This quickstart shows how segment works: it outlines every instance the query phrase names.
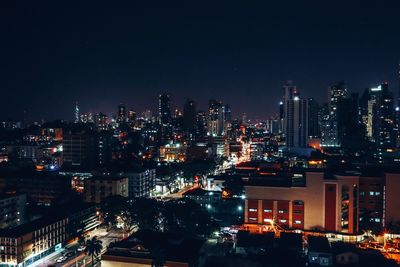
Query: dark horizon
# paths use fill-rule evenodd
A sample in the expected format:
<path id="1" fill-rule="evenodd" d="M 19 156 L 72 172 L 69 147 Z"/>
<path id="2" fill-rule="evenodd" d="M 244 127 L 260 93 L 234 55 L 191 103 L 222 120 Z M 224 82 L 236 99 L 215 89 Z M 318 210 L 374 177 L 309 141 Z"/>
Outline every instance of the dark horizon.
<path id="1" fill-rule="evenodd" d="M 209 98 L 217 98 L 231 106 L 234 117 L 240 117 L 245 112 L 250 119 L 265 119 L 278 112 L 278 104 L 282 94 L 281 87 L 286 80 L 293 80 L 304 97 L 314 97 L 320 102 L 326 101 L 327 87 L 339 81 L 344 81 L 351 92 L 362 92 L 363 88 L 375 86 L 384 81 L 388 81 L 391 89 L 397 94 L 399 86 L 397 74 L 400 57 L 400 39 L 398 18 L 399 2 L 392 1 L 384 3 L 349 3 L 342 1 L 330 4 L 314 1 L 304 4 L 292 1 L 270 4 L 265 3 L 243 6 L 238 2 L 224 1 L 217 3 L 199 5 L 194 3 L 126 3 L 126 5 L 89 3 L 81 3 L 77 6 L 65 6 L 58 3 L 3 3 L 1 20 L 3 41 L 0 45 L 3 61 L 0 87 L 4 101 L 0 107 L 1 119 L 22 119 L 25 110 L 27 120 L 73 119 L 75 101 L 79 101 L 81 112 L 102 112 L 115 115 L 118 103 L 124 103 L 128 108 L 132 107 L 139 113 L 147 108 L 156 111 L 158 93 L 167 92 L 171 95 L 172 106 L 181 108 L 187 98 L 194 100 L 199 109 L 206 109 Z"/>

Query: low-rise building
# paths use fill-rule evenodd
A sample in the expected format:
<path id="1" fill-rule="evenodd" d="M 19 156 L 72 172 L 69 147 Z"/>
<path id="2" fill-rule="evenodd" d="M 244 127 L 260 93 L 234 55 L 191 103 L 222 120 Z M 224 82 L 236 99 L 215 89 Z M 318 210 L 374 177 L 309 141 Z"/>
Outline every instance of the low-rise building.
<path id="1" fill-rule="evenodd" d="M 113 243 L 109 246 L 107 250 L 101 257 L 101 266 L 105 267 L 122 266 L 120 267 L 137 266 L 161 266 L 182 267 L 197 266 L 200 258 L 200 251 L 205 241 L 200 239 L 185 238 L 180 235 L 175 235 L 168 233 L 164 233 L 145 231 L 140 231 L 129 237 L 119 242 Z"/>
<path id="2" fill-rule="evenodd" d="M 308 236 L 308 259 L 309 263 L 313 266 L 333 266 L 333 255 L 331 249 L 331 247 L 327 238 L 326 237 L 312 236 Z"/>
<path id="3" fill-rule="evenodd" d="M 159 149 L 159 159 L 160 161 L 171 162 L 184 162 L 186 159 L 186 145 L 183 145 L 179 143 L 170 143 L 163 146 L 162 145 Z"/>
<path id="4" fill-rule="evenodd" d="M 61 248 L 67 239 L 66 227 L 68 219 L 64 218 L 55 218 L 51 219 L 47 217 L 42 217 L 42 218 L 29 222 L 13 228 L 0 229 L 0 265 L 26 266 Z"/>
<path id="5" fill-rule="evenodd" d="M 128 178 L 129 190 L 128 189 L 129 194 L 129 198 L 146 197 L 150 197 L 153 193 L 155 189 L 156 183 L 156 170 L 154 169 L 143 169 L 133 172 L 129 171 L 124 173 Z"/>
<path id="6" fill-rule="evenodd" d="M 19 225 L 23 223 L 25 219 L 25 212 L 27 200 L 25 194 L 17 194 L 13 193 L 11 194 L 0 194 L 0 228 L 14 227 Z"/>
<path id="7" fill-rule="evenodd" d="M 88 178 L 84 180 L 84 198 L 86 202 L 96 203 L 98 204 L 108 197 L 117 195 L 125 197 L 129 197 L 129 183 L 128 185 L 129 180 L 127 176 L 119 176 L 103 175 L 101 176 L 95 176 Z"/>
<path id="8" fill-rule="evenodd" d="M 282 177 L 274 175 L 249 179 L 245 186 L 246 201 L 245 210 L 245 223 L 262 226 L 272 221 L 281 227 L 289 229 L 315 230 L 353 235 L 360 233 L 360 217 L 373 214 L 373 221 L 380 223 L 381 227 L 387 226 L 391 222 L 400 221 L 400 205 L 398 199 L 398 188 L 400 188 L 400 173 L 383 173 L 372 181 L 370 177 L 366 177 L 361 173 L 356 172 L 338 173 L 333 173 L 318 171 L 309 171 L 304 174 L 305 183 L 297 183 L 294 177 Z"/>

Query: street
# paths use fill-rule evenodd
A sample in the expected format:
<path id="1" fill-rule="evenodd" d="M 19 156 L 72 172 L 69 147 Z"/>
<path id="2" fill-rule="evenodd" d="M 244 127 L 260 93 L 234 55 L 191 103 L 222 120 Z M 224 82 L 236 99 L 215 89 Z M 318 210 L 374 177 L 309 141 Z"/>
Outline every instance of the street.
<path id="1" fill-rule="evenodd" d="M 85 266 L 91 264 L 91 256 L 86 255 L 84 251 L 79 252 L 77 250 L 79 246 L 76 241 L 67 245 L 63 248 L 47 256 L 42 259 L 35 262 L 28 267 L 45 267 L 49 266 L 64 267 Z M 123 235 L 121 231 L 112 230 L 108 232 L 104 228 L 98 229 L 92 231 L 88 234 L 87 239 L 97 236 L 98 239 L 102 241 L 103 248 L 101 254 L 104 253 L 111 242 L 116 241 L 122 239 Z M 56 260 L 63 255 L 69 254 L 67 253 L 73 254 L 61 263 L 57 263 Z"/>

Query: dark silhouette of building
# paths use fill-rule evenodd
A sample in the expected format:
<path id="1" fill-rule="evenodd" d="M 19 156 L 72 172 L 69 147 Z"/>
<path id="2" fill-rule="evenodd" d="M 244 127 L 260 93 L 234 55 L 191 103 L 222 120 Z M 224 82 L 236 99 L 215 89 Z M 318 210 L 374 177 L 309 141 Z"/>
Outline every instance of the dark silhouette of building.
<path id="1" fill-rule="evenodd" d="M 352 93 L 349 97 L 341 98 L 337 103 L 337 110 L 336 114 L 337 122 L 338 138 L 339 142 L 343 148 L 353 151 L 359 150 L 365 146 L 366 139 L 365 137 L 366 135 L 365 128 L 361 121 L 359 114 L 359 107 L 358 94 Z"/>
<path id="2" fill-rule="evenodd" d="M 183 111 L 183 125 L 185 130 L 191 132 L 193 132 L 196 126 L 196 106 L 193 100 L 187 100 L 184 106 Z"/>
<path id="3" fill-rule="evenodd" d="M 159 97 L 159 120 L 161 124 L 165 125 L 170 123 L 171 121 L 170 99 L 170 98 L 168 94 L 160 94 Z"/>
<path id="4" fill-rule="evenodd" d="M 308 136 L 314 138 L 318 138 L 320 137 L 319 118 L 319 110 L 320 110 L 318 102 L 313 98 L 309 98 L 308 101 Z"/>

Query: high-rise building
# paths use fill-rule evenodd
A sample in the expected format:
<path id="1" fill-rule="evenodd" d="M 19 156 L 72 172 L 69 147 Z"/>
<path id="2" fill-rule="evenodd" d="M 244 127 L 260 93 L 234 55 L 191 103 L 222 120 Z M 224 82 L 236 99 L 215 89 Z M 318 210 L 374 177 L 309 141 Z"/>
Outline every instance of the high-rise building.
<path id="1" fill-rule="evenodd" d="M 126 122 L 126 109 L 125 105 L 121 104 L 118 106 L 117 121 L 118 123 L 122 123 Z"/>
<path id="2" fill-rule="evenodd" d="M 347 89 L 345 86 L 344 82 L 338 82 L 337 84 L 330 87 L 329 90 L 330 97 L 329 102 L 329 118 L 331 127 L 330 136 L 330 144 L 334 146 L 340 146 L 340 142 L 338 134 L 338 121 L 337 117 L 338 111 L 338 105 L 341 100 L 346 98 L 348 95 Z"/>
<path id="3" fill-rule="evenodd" d="M 391 149 L 395 147 L 396 142 L 395 123 L 395 112 L 393 100 L 393 93 L 389 91 L 389 87 L 387 82 L 386 82 L 375 88 L 371 88 L 371 94 L 375 101 L 373 105 L 372 135 L 376 145 L 377 151 L 376 156 L 379 162 L 383 162 L 383 155 L 387 149 Z"/>
<path id="4" fill-rule="evenodd" d="M 148 109 L 146 110 L 142 113 L 143 118 L 147 121 L 151 121 L 152 119 L 152 114 L 151 110 Z"/>
<path id="5" fill-rule="evenodd" d="M 399 61 L 397 73 L 398 75 L 398 98 L 397 107 L 400 107 L 400 63 Z"/>
<path id="6" fill-rule="evenodd" d="M 371 97 L 369 88 L 366 88 L 361 96 L 359 103 L 359 109 L 360 119 L 366 132 L 365 131 L 366 136 L 368 134 L 367 130 L 368 126 L 368 101 L 369 101 Z"/>
<path id="7" fill-rule="evenodd" d="M 223 135 L 225 134 L 224 129 L 224 108 L 221 101 L 213 99 L 212 98 L 209 102 L 208 118 L 207 127 L 208 131 L 208 135 L 213 136 L 218 136 Z"/>
<path id="8" fill-rule="evenodd" d="M 128 120 L 130 127 L 134 127 L 136 123 L 136 112 L 132 109 L 131 108 L 128 112 Z"/>
<path id="9" fill-rule="evenodd" d="M 285 102 L 281 101 L 279 103 L 279 128 L 278 133 L 283 133 L 284 131 L 284 103 Z"/>
<path id="10" fill-rule="evenodd" d="M 365 144 L 366 138 L 365 127 L 361 119 L 359 112 L 359 108 L 358 93 L 352 93 L 349 97 L 340 99 L 337 104 L 337 113 L 336 111 L 337 118 L 338 140 L 342 147 L 351 151 L 356 151 L 362 148 Z"/>
<path id="11" fill-rule="evenodd" d="M 317 101 L 313 98 L 309 98 L 308 101 L 308 136 L 312 138 L 318 138 L 320 137 L 319 118 L 319 105 Z"/>
<path id="12" fill-rule="evenodd" d="M 320 119 L 321 125 L 320 123 L 321 131 L 321 145 L 324 146 L 334 146 L 332 147 L 340 146 L 340 141 L 338 135 L 337 115 L 338 111 L 338 104 L 340 100 L 347 98 L 348 94 L 347 89 L 345 86 L 344 82 L 338 82 L 336 85 L 330 86 L 328 90 L 329 100 L 328 104 L 327 109 L 322 109 L 322 111 L 326 113 L 320 115 Z"/>
<path id="13" fill-rule="evenodd" d="M 183 111 L 183 125 L 185 130 L 191 132 L 195 129 L 196 125 L 196 106 L 193 100 L 187 100 L 184 106 Z"/>
<path id="14" fill-rule="evenodd" d="M 171 115 L 170 102 L 170 98 L 168 94 L 160 94 L 159 97 L 159 120 L 161 124 L 165 125 L 170 123 L 171 121 Z"/>
<path id="15" fill-rule="evenodd" d="M 286 146 L 291 147 L 306 147 L 308 138 L 308 103 L 307 99 L 301 99 L 297 87 L 290 81 L 285 85 L 283 86 L 284 94 L 283 98 L 284 108 L 284 129 L 286 142 Z"/>
<path id="16" fill-rule="evenodd" d="M 232 119 L 231 109 L 229 105 L 224 105 L 223 108 L 223 113 L 224 127 L 224 131 L 225 133 L 229 131 L 231 129 Z"/>
<path id="17" fill-rule="evenodd" d="M 80 120 L 80 116 L 78 102 L 76 102 L 75 106 L 74 115 L 75 119 L 75 123 L 78 123 Z"/>
<path id="18" fill-rule="evenodd" d="M 106 115 L 100 112 L 101 113 L 96 114 L 95 117 L 95 126 L 96 126 L 98 130 L 103 131 L 103 130 L 107 130 L 108 125 L 107 120 L 108 119 Z"/>
<path id="19" fill-rule="evenodd" d="M 196 136 L 199 137 L 205 137 L 207 134 L 207 114 L 203 111 L 198 111 L 196 115 Z"/>
<path id="20" fill-rule="evenodd" d="M 112 137 L 109 132 L 99 132 L 99 133 L 84 131 L 74 131 L 70 130 L 63 134 L 63 164 L 67 167 L 81 167 L 89 169 L 96 167 L 107 165 L 111 159 L 111 143 Z"/>

